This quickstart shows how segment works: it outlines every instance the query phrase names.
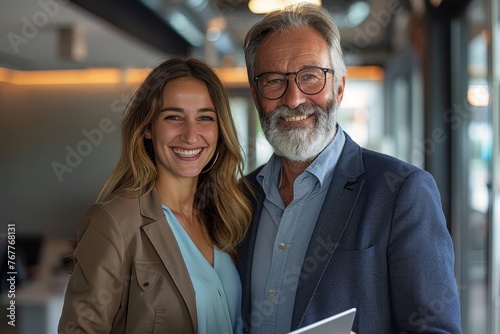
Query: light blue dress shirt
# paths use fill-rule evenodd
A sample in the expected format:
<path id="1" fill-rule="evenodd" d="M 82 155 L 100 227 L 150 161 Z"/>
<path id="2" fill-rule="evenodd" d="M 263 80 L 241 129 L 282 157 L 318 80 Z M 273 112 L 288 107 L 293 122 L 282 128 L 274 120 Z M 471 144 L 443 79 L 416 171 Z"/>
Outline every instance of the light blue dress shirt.
<path id="1" fill-rule="evenodd" d="M 185 231 L 169 208 L 162 205 L 165 215 L 170 226 L 173 231 L 185 262 L 195 291 L 198 326 L 198 334 L 223 334 L 242 333 L 241 302 L 241 284 L 238 272 L 230 256 L 226 253 L 214 246 L 214 266 L 212 267 Z"/>
<path id="2" fill-rule="evenodd" d="M 294 195 L 293 200 L 286 208 L 277 189 L 277 184 L 282 163 L 280 158 L 273 155 L 257 176 L 257 180 L 261 184 L 266 196 L 263 206 L 254 252 L 253 260 L 251 286 L 251 317 L 250 322 L 252 334 L 280 334 L 289 332 L 291 323 L 298 280 L 301 270 L 314 269 L 314 259 L 305 259 L 307 248 L 323 203 L 330 185 L 335 167 L 345 142 L 345 136 L 339 125 L 336 135 L 332 141 L 316 158 L 313 162 L 294 182 Z"/>

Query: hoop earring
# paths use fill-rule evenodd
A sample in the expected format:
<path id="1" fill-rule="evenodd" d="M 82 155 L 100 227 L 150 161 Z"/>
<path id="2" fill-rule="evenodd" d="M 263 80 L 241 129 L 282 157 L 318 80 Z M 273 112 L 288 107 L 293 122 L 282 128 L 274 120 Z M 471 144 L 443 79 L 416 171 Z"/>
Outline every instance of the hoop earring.
<path id="1" fill-rule="evenodd" d="M 217 161 L 219 154 L 219 150 L 217 150 L 215 158 L 212 163 L 210 167 L 208 169 L 201 171 L 201 175 L 202 174 L 209 172 L 215 165 Z"/>

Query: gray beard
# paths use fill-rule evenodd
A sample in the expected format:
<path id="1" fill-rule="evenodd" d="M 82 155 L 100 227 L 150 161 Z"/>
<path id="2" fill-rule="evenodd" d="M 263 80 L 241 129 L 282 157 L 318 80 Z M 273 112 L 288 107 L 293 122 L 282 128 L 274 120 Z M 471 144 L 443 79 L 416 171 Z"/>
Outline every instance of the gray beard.
<path id="1" fill-rule="evenodd" d="M 284 106 L 280 106 L 269 114 L 265 115 L 261 105 L 258 106 L 261 126 L 267 139 L 274 149 L 276 155 L 295 162 L 304 162 L 311 161 L 322 152 L 325 147 L 330 143 L 335 135 L 337 122 L 336 113 L 337 108 L 335 101 L 328 104 L 326 110 L 316 105 L 300 105 L 294 109 Z M 302 127 L 298 126 L 291 127 L 287 127 L 280 124 L 280 119 L 284 117 L 293 116 L 301 116 L 304 115 L 316 115 L 316 126 L 312 129 L 306 126 Z"/>

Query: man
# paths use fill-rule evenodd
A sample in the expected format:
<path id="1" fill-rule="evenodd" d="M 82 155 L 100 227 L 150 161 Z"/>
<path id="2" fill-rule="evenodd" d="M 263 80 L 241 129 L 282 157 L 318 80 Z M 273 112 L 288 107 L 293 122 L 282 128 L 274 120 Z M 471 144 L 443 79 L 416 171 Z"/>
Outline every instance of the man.
<path id="1" fill-rule="evenodd" d="M 341 49 L 339 32 L 327 11 L 320 6 L 300 5 L 268 14 L 248 32 L 245 43 L 245 54 L 252 95 L 259 112 L 262 127 L 275 152 L 268 163 L 247 176 L 253 187 L 255 212 L 252 224 L 241 246 L 239 266 L 244 292 L 242 308 L 246 332 L 261 334 L 270 333 L 286 333 L 353 307 L 357 309 L 352 331 L 359 333 L 461 333 L 459 302 L 453 266 L 454 262 L 453 246 L 445 221 L 436 184 L 429 173 L 394 158 L 359 147 L 337 124 L 336 114 L 344 93 L 346 70 Z"/>

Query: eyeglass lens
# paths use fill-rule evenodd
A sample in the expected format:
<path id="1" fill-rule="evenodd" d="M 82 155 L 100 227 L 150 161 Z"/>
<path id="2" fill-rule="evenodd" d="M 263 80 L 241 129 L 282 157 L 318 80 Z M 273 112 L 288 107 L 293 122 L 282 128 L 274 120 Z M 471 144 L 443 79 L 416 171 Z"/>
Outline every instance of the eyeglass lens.
<path id="1" fill-rule="evenodd" d="M 304 94 L 311 95 L 318 94 L 324 88 L 326 81 L 326 72 L 320 68 L 307 68 L 301 70 L 296 73 L 289 73 L 287 74 L 275 72 L 270 72 L 260 75 L 258 79 L 258 86 L 261 93 L 265 98 L 272 99 L 277 99 L 283 96 L 288 86 L 288 80 L 287 75 L 296 74 L 295 81 L 299 88 Z"/>

